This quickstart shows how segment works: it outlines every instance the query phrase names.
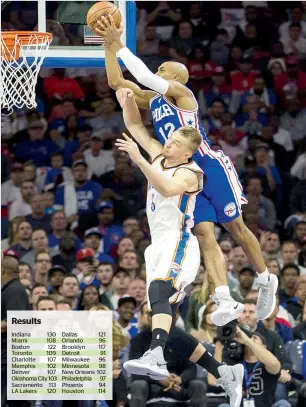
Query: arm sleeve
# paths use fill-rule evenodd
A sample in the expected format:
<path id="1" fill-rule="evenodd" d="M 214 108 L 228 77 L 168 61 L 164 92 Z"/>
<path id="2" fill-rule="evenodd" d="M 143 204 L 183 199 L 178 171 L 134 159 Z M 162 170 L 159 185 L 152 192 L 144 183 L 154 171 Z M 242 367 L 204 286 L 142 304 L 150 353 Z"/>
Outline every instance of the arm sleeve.
<path id="1" fill-rule="evenodd" d="M 121 58 L 124 63 L 126 67 L 139 83 L 161 94 L 166 94 L 169 87 L 169 83 L 164 79 L 156 75 L 148 69 L 148 67 L 136 56 L 126 47 L 124 47 L 117 52 L 117 57 Z"/>

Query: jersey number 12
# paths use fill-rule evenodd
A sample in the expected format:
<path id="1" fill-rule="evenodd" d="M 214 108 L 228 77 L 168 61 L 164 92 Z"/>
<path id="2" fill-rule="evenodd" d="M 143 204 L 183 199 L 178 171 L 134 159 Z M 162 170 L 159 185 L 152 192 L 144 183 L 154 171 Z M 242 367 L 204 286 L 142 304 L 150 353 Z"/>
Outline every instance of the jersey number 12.
<path id="1" fill-rule="evenodd" d="M 162 127 L 159 128 L 159 131 L 162 136 L 166 142 L 168 138 L 171 137 L 172 134 L 175 130 L 175 126 L 171 123 L 167 123 L 164 127 L 164 128 L 167 133 L 167 136 L 165 133 Z"/>

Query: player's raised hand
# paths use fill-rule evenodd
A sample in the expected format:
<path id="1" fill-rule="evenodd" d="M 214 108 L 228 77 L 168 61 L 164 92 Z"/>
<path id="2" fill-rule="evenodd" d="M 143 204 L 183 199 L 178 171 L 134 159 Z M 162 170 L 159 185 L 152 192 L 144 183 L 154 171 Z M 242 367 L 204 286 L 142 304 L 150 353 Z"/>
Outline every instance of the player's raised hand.
<path id="1" fill-rule="evenodd" d="M 119 28 L 117 28 L 114 22 L 113 17 L 109 14 L 106 16 L 102 16 L 101 18 L 96 21 L 99 26 L 100 27 L 95 30 L 103 37 L 107 44 L 108 45 L 112 44 L 112 43 L 120 41 L 121 36 L 123 32 L 123 27 L 122 22 Z"/>
<path id="2" fill-rule="evenodd" d="M 123 89 L 119 89 L 116 93 L 116 96 L 119 103 L 122 109 L 123 109 L 126 102 L 127 98 L 135 96 L 132 90 L 125 88 L 121 88 Z"/>
<path id="3" fill-rule="evenodd" d="M 124 151 L 128 153 L 132 161 L 138 164 L 143 158 L 136 143 L 129 137 L 124 133 L 123 134 L 124 139 L 117 139 L 115 144 L 118 148 L 119 150 Z"/>

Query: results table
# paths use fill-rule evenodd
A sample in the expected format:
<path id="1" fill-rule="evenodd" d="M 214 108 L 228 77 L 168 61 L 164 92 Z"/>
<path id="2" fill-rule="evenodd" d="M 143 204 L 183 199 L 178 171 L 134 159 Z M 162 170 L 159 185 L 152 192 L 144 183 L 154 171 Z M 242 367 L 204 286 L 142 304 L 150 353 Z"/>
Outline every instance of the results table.
<path id="1" fill-rule="evenodd" d="M 8 349 L 7 400 L 112 400 L 112 328 L 113 316 L 111 311 L 9 311 L 7 319 L 8 326 L 7 333 Z"/>

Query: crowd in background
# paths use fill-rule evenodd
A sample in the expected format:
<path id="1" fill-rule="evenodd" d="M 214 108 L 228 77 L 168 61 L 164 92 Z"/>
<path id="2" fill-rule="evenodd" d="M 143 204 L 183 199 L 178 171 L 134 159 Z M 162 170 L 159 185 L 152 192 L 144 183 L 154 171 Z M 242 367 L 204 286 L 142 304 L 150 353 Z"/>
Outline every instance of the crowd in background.
<path id="1" fill-rule="evenodd" d="M 37 108 L 33 110 L 15 110 L 12 116 L 2 118 L 1 175 L 1 241 L 6 260 L 6 275 L 18 277 L 28 295 L 31 309 L 38 310 L 112 310 L 114 315 L 114 362 L 113 366 L 114 398 L 108 405 L 119 407 L 129 402 L 132 407 L 146 404 L 133 404 L 138 393 L 145 399 L 166 397 L 181 401 L 191 399 L 191 406 L 220 405 L 221 401 L 215 397 L 206 397 L 207 392 L 219 393 L 210 383 L 203 389 L 206 374 L 188 365 L 174 363 L 170 369 L 171 379 L 155 383 L 147 378 L 147 385 L 135 386 L 135 379 L 126 377 L 121 365 L 151 326 L 146 305 L 146 277 L 144 253 L 150 242 L 150 233 L 145 213 L 146 183 L 143 176 L 124 153 L 115 149 L 114 142 L 125 129 L 122 115 L 113 91 L 109 88 L 105 71 L 94 69 L 48 69 L 42 68 L 37 87 Z M 243 250 L 216 224 L 215 232 L 228 266 L 229 285 L 234 299 L 245 303 L 245 310 L 239 322 L 262 331 L 270 352 L 285 347 L 281 357 L 281 371 L 273 398 L 279 407 L 295 392 L 294 404 L 299 401 L 299 385 L 306 380 L 306 2 L 261 2 L 244 5 L 238 2 L 191 2 L 137 2 L 137 53 L 154 73 L 162 62 L 173 60 L 181 62 L 188 67 L 190 75 L 189 85 L 198 100 L 200 116 L 214 150 L 221 149 L 234 161 L 249 203 L 243 207 L 244 222 L 259 240 L 268 269 L 279 277 L 279 300 L 271 317 L 259 324 L 255 317 L 256 275 Z M 214 344 L 218 333 L 210 318 L 215 306 L 208 297 L 210 284 L 206 275 L 204 257 L 196 279 L 190 287 L 177 315 L 177 324 L 202 342 Z M 31 1 L 25 6 L 6 9 L 4 26 L 8 29 L 34 29 L 36 22 Z M 51 25 L 58 9 L 50 10 L 49 25 L 54 37 L 54 44 L 78 45 L 83 39 L 70 23 Z M 154 137 L 150 113 L 142 112 L 143 121 Z M 5 369 L 6 358 L 1 362 Z"/>

